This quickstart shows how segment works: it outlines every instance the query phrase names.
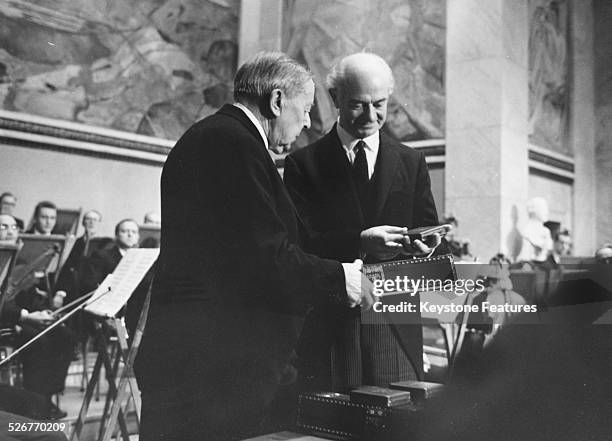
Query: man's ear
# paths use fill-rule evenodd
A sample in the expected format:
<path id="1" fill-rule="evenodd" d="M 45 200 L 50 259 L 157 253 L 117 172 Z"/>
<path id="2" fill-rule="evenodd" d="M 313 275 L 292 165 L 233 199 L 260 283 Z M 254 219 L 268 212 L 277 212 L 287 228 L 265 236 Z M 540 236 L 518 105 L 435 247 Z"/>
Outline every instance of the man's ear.
<path id="1" fill-rule="evenodd" d="M 337 89 L 333 88 L 329 88 L 328 91 L 331 97 L 334 104 L 335 108 L 339 109 L 339 100 L 338 93 Z"/>
<path id="2" fill-rule="evenodd" d="M 281 113 L 282 108 L 284 104 L 283 101 L 285 98 L 283 91 L 279 89 L 273 89 L 270 95 L 269 102 L 269 107 L 271 112 L 274 117 L 279 117 Z"/>

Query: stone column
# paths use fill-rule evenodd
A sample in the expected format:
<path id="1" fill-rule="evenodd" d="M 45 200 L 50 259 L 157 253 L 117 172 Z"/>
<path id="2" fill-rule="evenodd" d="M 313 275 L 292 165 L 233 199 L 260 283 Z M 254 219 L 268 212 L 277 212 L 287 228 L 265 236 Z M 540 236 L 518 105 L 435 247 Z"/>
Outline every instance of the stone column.
<path id="1" fill-rule="evenodd" d="M 594 155 L 595 173 L 590 169 L 592 184 L 592 188 L 585 188 L 584 195 L 596 208 L 596 216 L 593 215 L 593 210 L 589 210 L 591 225 L 595 224 L 597 228 L 597 233 L 589 253 L 604 242 L 612 241 L 612 78 L 610 74 L 612 67 L 612 31 L 610 24 L 612 17 L 612 3 L 608 0 L 593 0 L 593 17 L 584 15 L 585 27 L 594 22 L 594 28 L 595 88 L 597 93 L 594 97 L 596 120 L 596 148 Z M 576 144 L 581 142 L 581 133 L 576 133 Z M 593 130 L 585 120 L 584 128 Z M 584 47 L 588 48 L 589 41 L 584 41 Z M 593 64 L 587 64 L 581 68 L 587 68 Z M 586 117 L 593 117 L 588 112 Z M 584 1 L 590 5 L 592 1 Z M 582 11 L 585 15 L 590 11 Z M 591 230 L 584 233 L 591 234 Z"/>
<path id="2" fill-rule="evenodd" d="M 446 211 L 454 214 L 459 221 L 460 236 L 471 238 L 473 252 L 486 261 L 499 251 L 510 254 L 515 252 L 516 226 L 526 219 L 525 208 L 528 180 L 528 7 L 527 0 L 447 0 L 447 11 L 446 131 L 445 200 Z"/>

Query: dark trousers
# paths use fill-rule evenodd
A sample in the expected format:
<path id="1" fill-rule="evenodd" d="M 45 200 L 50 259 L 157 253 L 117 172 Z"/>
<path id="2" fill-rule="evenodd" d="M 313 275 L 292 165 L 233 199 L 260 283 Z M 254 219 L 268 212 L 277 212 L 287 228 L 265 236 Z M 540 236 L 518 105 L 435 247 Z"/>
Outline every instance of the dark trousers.
<path id="1" fill-rule="evenodd" d="M 35 419 L 39 419 L 43 418 L 47 415 L 49 410 L 48 406 L 48 402 L 45 397 L 36 393 L 12 386 L 2 384 L 0 387 L 0 411 Z"/>
<path id="2" fill-rule="evenodd" d="M 21 356 L 23 363 L 23 388 L 47 396 L 63 391 L 69 366 L 72 360 L 75 341 L 73 334 L 67 327 L 61 325 L 41 338 L 29 348 L 25 349 Z M 23 329 L 20 335 L 20 344 L 25 343 L 38 334 L 40 330 L 27 325 L 22 325 Z"/>
<path id="3" fill-rule="evenodd" d="M 198 397 L 188 398 L 189 392 L 181 393 L 180 391 L 166 392 L 142 393 L 142 412 L 139 441 L 227 441 L 240 440 L 275 431 L 277 426 L 271 424 L 269 412 L 274 393 L 274 385 L 264 380 L 250 382 L 237 378 L 234 386 L 221 382 L 207 386 L 207 390 Z"/>

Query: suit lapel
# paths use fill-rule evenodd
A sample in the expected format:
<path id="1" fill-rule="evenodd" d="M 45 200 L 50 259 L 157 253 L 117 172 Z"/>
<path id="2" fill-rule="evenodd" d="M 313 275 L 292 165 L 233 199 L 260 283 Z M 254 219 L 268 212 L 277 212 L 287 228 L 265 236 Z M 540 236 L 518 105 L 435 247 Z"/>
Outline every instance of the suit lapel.
<path id="1" fill-rule="evenodd" d="M 333 199 L 332 202 L 336 207 L 341 207 L 339 211 L 344 212 L 348 219 L 357 219 L 360 227 L 364 226 L 365 219 L 361 208 L 356 189 L 350 174 L 350 164 L 343 149 L 336 130 L 335 124 L 332 129 L 325 137 L 318 161 L 318 166 L 321 171 L 321 175 L 324 179 L 324 185 Z"/>
<path id="2" fill-rule="evenodd" d="M 235 106 L 230 104 L 226 104 L 220 109 L 219 109 L 218 113 L 231 117 L 240 121 L 243 126 L 254 136 L 261 146 L 265 149 L 265 144 L 257 128 L 253 123 L 242 110 Z"/>
<path id="3" fill-rule="evenodd" d="M 383 209 L 390 189 L 396 174 L 397 168 L 400 158 L 396 148 L 385 135 L 381 131 L 380 136 L 380 145 L 371 185 L 374 208 L 372 220 L 375 224 Z"/>
<path id="4" fill-rule="evenodd" d="M 276 188 L 282 193 L 284 201 L 288 204 L 293 212 L 298 223 L 305 225 L 300 216 L 290 196 L 287 191 L 282 179 L 270 154 L 257 128 L 242 110 L 233 105 L 226 104 L 217 112 L 236 119 L 241 122 L 244 127 L 254 136 L 259 143 L 261 147 L 266 153 L 268 166 L 270 169 L 271 176 L 274 181 Z"/>

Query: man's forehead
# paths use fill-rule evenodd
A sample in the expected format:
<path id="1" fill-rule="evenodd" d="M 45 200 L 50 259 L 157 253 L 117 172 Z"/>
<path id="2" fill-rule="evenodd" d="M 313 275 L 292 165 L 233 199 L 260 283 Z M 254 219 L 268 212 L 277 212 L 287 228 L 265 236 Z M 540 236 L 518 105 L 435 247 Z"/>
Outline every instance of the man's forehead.
<path id="1" fill-rule="evenodd" d="M 0 215 L 0 223 L 8 225 L 12 225 L 16 224 L 16 223 L 15 219 L 11 216 L 5 215 Z"/>
<path id="2" fill-rule="evenodd" d="M 129 230 L 127 229 L 137 230 L 139 229 L 138 225 L 134 222 L 130 221 L 126 221 L 120 225 L 119 230 Z"/>

